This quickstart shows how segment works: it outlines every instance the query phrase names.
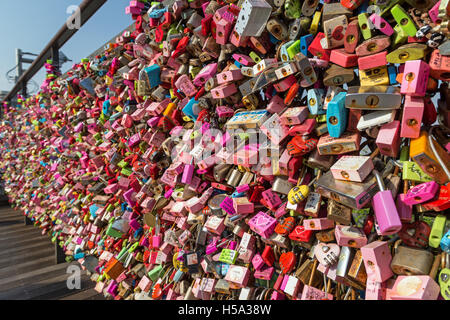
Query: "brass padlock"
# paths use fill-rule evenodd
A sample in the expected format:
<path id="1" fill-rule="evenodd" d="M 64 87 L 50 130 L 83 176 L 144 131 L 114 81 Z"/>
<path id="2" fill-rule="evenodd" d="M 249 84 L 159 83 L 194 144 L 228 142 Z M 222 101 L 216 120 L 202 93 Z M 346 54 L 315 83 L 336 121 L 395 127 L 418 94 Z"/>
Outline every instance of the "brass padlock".
<path id="1" fill-rule="evenodd" d="M 396 251 L 391 263 L 391 268 L 394 273 L 398 275 L 428 275 L 430 271 L 433 261 L 433 257 L 434 257 L 432 253 L 423 249 L 413 248 L 408 247 L 404 246 L 399 246 Z"/>
<path id="2" fill-rule="evenodd" d="M 351 223 L 352 209 L 331 199 L 328 201 L 327 212 L 327 218 L 329 219 L 337 222 L 344 225 L 350 225 Z"/>
<path id="3" fill-rule="evenodd" d="M 364 262 L 362 257 L 361 250 L 358 249 L 356 252 L 349 270 L 348 273 L 348 277 L 352 280 L 354 280 L 359 283 L 364 285 L 367 281 L 367 274 L 365 268 Z"/>

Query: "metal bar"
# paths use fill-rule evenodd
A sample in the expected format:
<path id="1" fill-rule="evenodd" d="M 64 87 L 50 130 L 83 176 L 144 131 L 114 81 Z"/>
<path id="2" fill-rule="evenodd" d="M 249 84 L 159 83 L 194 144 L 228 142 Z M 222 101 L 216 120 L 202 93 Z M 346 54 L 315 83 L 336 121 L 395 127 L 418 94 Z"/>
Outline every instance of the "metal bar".
<path id="1" fill-rule="evenodd" d="M 69 29 L 65 23 L 50 41 L 35 60 L 30 67 L 18 80 L 12 90 L 8 93 L 4 99 L 4 101 L 8 101 L 12 99 L 14 95 L 20 91 L 22 84 L 30 80 L 42 67 L 47 59 L 51 57 L 52 48 L 56 46 L 59 50 L 79 29 Z M 91 17 L 107 0 L 84 0 L 80 5 L 81 22 L 80 26 L 83 26 Z"/>

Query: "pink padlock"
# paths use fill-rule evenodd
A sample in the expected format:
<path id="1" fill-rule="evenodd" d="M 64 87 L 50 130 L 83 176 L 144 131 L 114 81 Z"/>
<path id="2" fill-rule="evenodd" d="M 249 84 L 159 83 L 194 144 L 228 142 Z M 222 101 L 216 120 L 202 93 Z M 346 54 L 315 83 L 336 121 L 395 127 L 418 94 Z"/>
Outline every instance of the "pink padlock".
<path id="1" fill-rule="evenodd" d="M 211 90 L 211 94 L 214 99 L 219 99 L 228 97 L 232 95 L 238 91 L 238 90 L 235 84 L 233 83 L 229 83 L 231 84 L 223 84 L 219 86 L 218 86 Z"/>
<path id="2" fill-rule="evenodd" d="M 299 279 L 293 276 L 289 275 L 284 275 L 284 276 L 280 289 L 288 295 L 292 297 L 297 297 L 300 286 L 301 283 Z"/>
<path id="3" fill-rule="evenodd" d="M 400 121 L 396 120 L 391 122 L 383 125 L 380 129 L 377 136 L 376 143 L 381 154 L 395 158 L 397 158 L 398 153 L 400 148 L 399 148 L 401 140 L 400 137 Z"/>
<path id="4" fill-rule="evenodd" d="M 439 7 L 441 3 L 441 0 L 439 0 L 428 12 L 428 14 L 430 18 L 433 22 L 434 23 L 438 23 L 439 19 L 438 17 L 439 13 Z"/>
<path id="5" fill-rule="evenodd" d="M 280 198 L 277 193 L 275 193 L 270 189 L 269 189 L 262 192 L 262 196 L 264 200 L 270 208 L 275 208 L 279 206 L 282 202 Z"/>
<path id="6" fill-rule="evenodd" d="M 225 277 L 225 280 L 233 283 L 241 287 L 246 287 L 249 279 L 250 277 L 250 271 L 248 268 L 242 267 L 244 266 L 231 265 L 229 268 Z"/>
<path id="7" fill-rule="evenodd" d="M 360 57 L 358 59 L 358 68 L 362 70 L 365 70 L 383 66 L 387 65 L 387 59 L 386 61 L 387 51 L 381 51 L 383 52 L 376 53 L 368 56 Z"/>
<path id="8" fill-rule="evenodd" d="M 354 53 L 349 53 L 344 50 L 346 49 L 335 49 L 331 50 L 330 58 L 330 62 L 334 63 L 345 68 L 347 68 L 354 67 L 358 65 L 358 56 Z"/>
<path id="9" fill-rule="evenodd" d="M 303 221 L 303 225 L 306 231 L 307 230 L 324 230 L 329 229 L 334 227 L 335 223 L 333 220 L 330 220 L 326 218 L 317 218 L 315 219 L 306 219 Z"/>
<path id="10" fill-rule="evenodd" d="M 308 108 L 306 107 L 292 107 L 294 108 L 289 108 L 280 116 L 281 122 L 284 125 L 290 125 L 288 126 L 302 124 L 306 119 L 309 113 Z"/>
<path id="11" fill-rule="evenodd" d="M 420 97 L 425 97 L 426 89 L 430 72 L 430 66 L 425 62 L 421 60 L 411 60 L 405 62 L 404 68 L 401 86 L 400 93 L 406 95 Z"/>
<path id="12" fill-rule="evenodd" d="M 369 279 L 379 282 L 383 282 L 385 281 L 394 275 L 390 267 L 391 262 L 392 258 L 387 242 L 381 241 L 375 241 L 361 247 L 361 252 L 364 262 L 367 275 Z"/>
<path id="13" fill-rule="evenodd" d="M 420 135 L 420 130 L 422 122 L 422 118 L 425 110 L 424 99 L 420 97 L 405 96 L 405 97 L 401 127 L 400 136 L 406 138 L 418 138 Z"/>
<path id="14" fill-rule="evenodd" d="M 200 87 L 204 85 L 206 81 L 215 75 L 217 70 L 217 63 L 211 63 L 204 67 L 195 77 L 193 81 L 194 85 L 198 87 Z"/>
<path id="15" fill-rule="evenodd" d="M 363 231 L 355 227 L 351 226 L 336 225 L 335 230 L 335 236 L 337 244 L 341 246 L 345 246 L 349 247 L 360 248 L 366 245 L 368 240 L 366 236 Z"/>
<path id="16" fill-rule="evenodd" d="M 284 99 L 278 95 L 274 95 L 269 102 L 267 106 L 266 110 L 271 113 L 279 113 L 284 110 L 286 106 L 284 102 Z"/>
<path id="17" fill-rule="evenodd" d="M 217 22 L 216 23 L 216 43 L 223 45 L 227 44 L 228 39 L 233 26 L 231 22 L 230 22 L 225 19 L 222 19 Z"/>
<path id="18" fill-rule="evenodd" d="M 254 274 L 253 274 L 256 279 L 260 279 L 270 281 L 273 275 L 275 270 L 274 267 L 270 267 L 266 266 L 267 267 L 263 267 L 260 269 L 255 271 Z"/>
<path id="19" fill-rule="evenodd" d="M 265 264 L 260 254 L 258 253 L 257 253 L 253 256 L 252 260 L 252 264 L 256 271 L 257 270 L 261 270 Z"/>
<path id="20" fill-rule="evenodd" d="M 237 214 L 246 214 L 253 213 L 254 211 L 254 204 L 251 202 L 245 197 L 241 197 L 237 198 L 233 198 L 233 206 Z"/>
<path id="21" fill-rule="evenodd" d="M 399 194 L 397 197 L 396 201 L 396 205 L 399 215 L 399 217 L 402 222 L 411 222 L 412 216 L 412 205 L 409 205 L 404 202 L 404 200 L 406 196 L 406 194 Z"/>
<path id="22" fill-rule="evenodd" d="M 308 285 L 304 285 L 301 297 L 301 300 L 333 300 L 333 295 L 329 293 L 327 293 L 321 290 L 314 287 Z"/>
<path id="23" fill-rule="evenodd" d="M 437 300 L 440 292 L 440 287 L 430 276 L 426 275 L 420 275 L 404 276 L 402 275 L 397 278 L 391 292 L 390 297 L 393 300 Z"/>
<path id="24" fill-rule="evenodd" d="M 408 205 L 414 205 L 426 202 L 433 199 L 440 187 L 441 186 L 434 181 L 429 181 L 431 182 L 426 182 L 418 185 L 408 190 L 404 199 L 403 202 Z"/>
<path id="25" fill-rule="evenodd" d="M 293 75 L 291 75 L 274 84 L 274 88 L 278 91 L 276 92 L 284 92 L 290 89 L 297 81 L 296 77 Z"/>
<path id="26" fill-rule="evenodd" d="M 233 69 L 235 70 L 230 70 L 219 73 L 216 77 L 217 77 L 217 83 L 220 84 L 226 83 L 239 80 L 243 78 L 243 75 L 240 69 Z"/>
<path id="27" fill-rule="evenodd" d="M 365 300 L 384 300 L 385 294 L 385 289 L 383 285 L 383 283 L 378 282 L 371 279 L 367 279 L 366 286 L 365 296 Z"/>
<path id="28" fill-rule="evenodd" d="M 337 244 L 331 243 L 319 243 L 319 244 L 315 246 L 314 252 L 314 256 L 316 257 L 319 262 L 325 266 L 331 266 L 335 265 L 338 261 L 340 252 L 340 248 Z"/>
<path id="29" fill-rule="evenodd" d="M 251 231 L 252 230 L 264 238 L 268 239 L 273 232 L 277 224 L 277 220 L 265 213 L 260 211 L 254 217 L 250 219 L 248 223 L 250 227 Z"/>
<path id="30" fill-rule="evenodd" d="M 373 13 L 370 17 L 369 15 L 369 20 L 375 27 L 376 28 L 386 35 L 389 36 L 391 36 L 394 32 L 394 30 L 386 20 L 380 16 L 375 13 Z"/>

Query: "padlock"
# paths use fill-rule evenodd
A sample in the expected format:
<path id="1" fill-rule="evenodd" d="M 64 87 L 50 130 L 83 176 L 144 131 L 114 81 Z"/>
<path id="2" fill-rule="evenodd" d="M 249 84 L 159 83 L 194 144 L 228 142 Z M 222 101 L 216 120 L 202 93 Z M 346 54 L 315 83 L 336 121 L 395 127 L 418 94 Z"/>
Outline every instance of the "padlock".
<path id="1" fill-rule="evenodd" d="M 361 248 L 361 252 L 364 262 L 366 272 L 368 277 L 378 282 L 383 282 L 390 278 L 393 274 L 390 266 L 392 259 L 391 255 L 388 248 L 387 242 L 379 241 L 375 241 L 366 245 Z"/>
<path id="2" fill-rule="evenodd" d="M 422 249 L 411 248 L 403 246 L 399 246 L 396 250 L 397 250 L 393 257 L 391 264 L 391 268 L 394 273 L 398 275 L 426 275 L 430 272 L 434 257 L 432 253 Z"/>

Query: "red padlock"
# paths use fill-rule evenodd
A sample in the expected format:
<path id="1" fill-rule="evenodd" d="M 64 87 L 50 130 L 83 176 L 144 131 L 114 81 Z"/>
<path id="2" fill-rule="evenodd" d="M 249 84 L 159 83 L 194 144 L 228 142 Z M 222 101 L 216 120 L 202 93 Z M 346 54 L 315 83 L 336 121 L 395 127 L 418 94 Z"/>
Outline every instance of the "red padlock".
<path id="1" fill-rule="evenodd" d="M 398 235 L 403 242 L 404 243 L 409 246 L 421 248 L 426 248 L 428 245 L 428 240 L 431 232 L 431 228 L 426 222 L 422 221 L 416 221 L 413 223 L 405 223 L 402 228 L 398 233 Z"/>

